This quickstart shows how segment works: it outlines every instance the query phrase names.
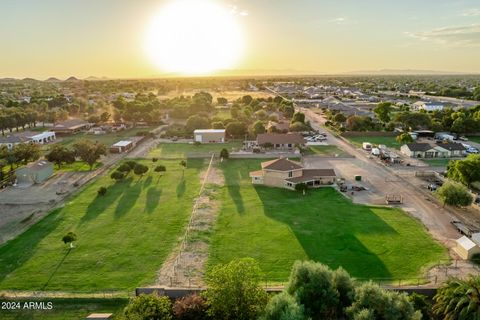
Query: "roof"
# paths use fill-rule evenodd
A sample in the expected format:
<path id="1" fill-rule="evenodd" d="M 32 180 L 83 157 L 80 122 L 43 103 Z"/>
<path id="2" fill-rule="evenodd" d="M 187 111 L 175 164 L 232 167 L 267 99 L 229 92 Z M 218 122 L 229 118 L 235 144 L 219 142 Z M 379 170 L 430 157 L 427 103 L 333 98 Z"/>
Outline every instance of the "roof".
<path id="1" fill-rule="evenodd" d="M 124 140 L 120 141 L 112 145 L 111 147 L 125 147 L 133 143 L 132 141 L 128 140 Z"/>
<path id="2" fill-rule="evenodd" d="M 335 173 L 334 169 L 305 169 L 303 170 L 303 174 L 301 177 L 297 177 L 286 179 L 286 181 L 294 183 L 298 183 L 312 180 L 313 179 L 323 177 L 336 177 L 336 173 Z"/>
<path id="3" fill-rule="evenodd" d="M 196 129 L 198 130 L 194 130 L 194 132 L 195 134 L 200 133 L 225 133 L 225 129 Z"/>
<path id="4" fill-rule="evenodd" d="M 257 137 L 257 142 L 260 146 L 261 145 L 268 143 L 275 144 L 303 144 L 305 143 L 305 139 L 303 137 L 300 133 L 289 133 L 285 134 L 275 133 L 266 133 L 264 134 L 258 134 Z"/>
<path id="5" fill-rule="evenodd" d="M 462 237 L 456 240 L 457 244 L 463 248 L 467 250 L 470 250 L 476 246 L 476 244 L 471 240 L 467 237 L 466 236 L 462 236 Z"/>
<path id="6" fill-rule="evenodd" d="M 63 121 L 56 124 L 53 128 L 53 130 L 57 129 L 75 129 L 75 128 L 84 126 L 88 124 L 89 123 L 81 119 L 68 119 L 70 120 Z"/>
<path id="7" fill-rule="evenodd" d="M 289 160 L 284 158 L 279 158 L 281 159 L 277 159 L 261 163 L 262 169 L 267 170 L 283 171 L 287 171 L 303 169 L 303 167 L 300 163 Z"/>
<path id="8" fill-rule="evenodd" d="M 438 145 L 439 146 L 450 151 L 460 150 L 461 151 L 465 150 L 465 148 L 462 144 L 458 143 L 443 143 Z"/>
<path id="9" fill-rule="evenodd" d="M 427 151 L 433 148 L 430 144 L 426 143 L 411 143 L 407 144 L 408 149 L 412 151 Z"/>
<path id="10" fill-rule="evenodd" d="M 263 176 L 263 171 L 261 170 L 257 170 L 259 171 L 254 171 L 249 173 L 249 176 L 252 177 L 258 177 Z"/>

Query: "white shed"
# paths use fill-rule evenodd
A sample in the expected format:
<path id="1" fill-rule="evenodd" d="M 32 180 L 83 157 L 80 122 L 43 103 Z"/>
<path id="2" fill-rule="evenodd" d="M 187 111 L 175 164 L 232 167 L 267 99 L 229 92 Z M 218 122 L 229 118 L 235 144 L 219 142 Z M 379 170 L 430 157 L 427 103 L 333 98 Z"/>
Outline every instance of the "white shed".
<path id="1" fill-rule="evenodd" d="M 456 240 L 456 245 L 454 249 L 455 251 L 461 258 L 466 260 L 471 258 L 474 254 L 480 253 L 480 248 L 477 244 L 467 237 L 466 236 L 462 236 L 462 237 Z"/>

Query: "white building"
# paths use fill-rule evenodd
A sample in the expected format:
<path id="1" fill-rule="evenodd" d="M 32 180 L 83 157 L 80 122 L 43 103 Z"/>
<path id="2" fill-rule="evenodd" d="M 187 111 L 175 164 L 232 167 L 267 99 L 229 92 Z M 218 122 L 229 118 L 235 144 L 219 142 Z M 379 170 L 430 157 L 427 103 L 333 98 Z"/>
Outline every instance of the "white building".
<path id="1" fill-rule="evenodd" d="M 196 129 L 198 130 L 194 130 L 194 140 L 195 142 L 204 143 L 224 143 L 225 141 L 225 129 Z"/>
<path id="2" fill-rule="evenodd" d="M 480 248 L 477 244 L 467 237 L 466 236 L 462 236 L 462 237 L 456 240 L 456 245 L 454 248 L 455 251 L 461 258 L 466 260 L 471 258 L 474 254 L 476 254 L 480 253 Z"/>
<path id="3" fill-rule="evenodd" d="M 47 131 L 43 132 L 29 137 L 29 138 L 31 142 L 39 144 L 43 144 L 55 141 L 56 139 L 56 137 L 55 132 Z"/>
<path id="4" fill-rule="evenodd" d="M 428 112 L 429 111 L 440 111 L 444 109 L 445 107 L 446 106 L 442 103 L 438 102 L 430 102 L 418 101 L 413 104 L 412 107 L 413 110 L 418 111 L 423 110 Z"/>

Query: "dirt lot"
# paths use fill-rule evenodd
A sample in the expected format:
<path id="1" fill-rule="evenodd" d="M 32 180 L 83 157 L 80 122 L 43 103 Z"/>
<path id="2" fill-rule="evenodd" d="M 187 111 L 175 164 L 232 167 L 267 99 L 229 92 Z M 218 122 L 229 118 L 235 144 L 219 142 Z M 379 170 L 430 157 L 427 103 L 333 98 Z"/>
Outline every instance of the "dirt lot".
<path id="1" fill-rule="evenodd" d="M 222 91 L 200 90 L 189 90 L 185 91 L 172 91 L 165 95 L 158 97 L 161 99 L 171 99 L 171 98 L 183 95 L 186 96 L 193 96 L 196 92 L 207 91 L 213 96 L 214 103 L 218 97 L 222 97 L 226 98 L 230 102 L 231 102 L 246 95 L 249 95 L 255 98 L 263 97 L 262 98 L 274 97 L 274 95 L 270 93 L 261 91 L 252 91 L 234 90 Z"/>

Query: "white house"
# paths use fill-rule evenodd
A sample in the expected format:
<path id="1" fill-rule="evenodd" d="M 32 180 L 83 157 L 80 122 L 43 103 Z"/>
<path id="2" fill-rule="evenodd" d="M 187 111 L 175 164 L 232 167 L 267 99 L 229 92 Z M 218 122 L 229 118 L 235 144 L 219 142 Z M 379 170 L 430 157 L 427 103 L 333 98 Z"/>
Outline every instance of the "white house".
<path id="1" fill-rule="evenodd" d="M 424 110 L 425 111 L 439 111 L 443 110 L 445 106 L 443 103 L 437 102 L 431 102 L 417 101 L 419 102 L 415 102 L 412 106 L 412 109 L 416 111 Z"/>
<path id="2" fill-rule="evenodd" d="M 400 149 L 403 154 L 412 158 L 442 158 L 459 157 L 463 156 L 465 149 L 462 144 L 458 143 L 447 143 L 435 145 L 431 145 L 428 143 L 410 143 L 402 146 Z"/>

